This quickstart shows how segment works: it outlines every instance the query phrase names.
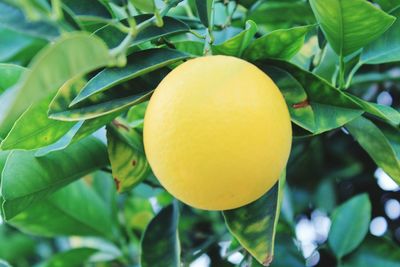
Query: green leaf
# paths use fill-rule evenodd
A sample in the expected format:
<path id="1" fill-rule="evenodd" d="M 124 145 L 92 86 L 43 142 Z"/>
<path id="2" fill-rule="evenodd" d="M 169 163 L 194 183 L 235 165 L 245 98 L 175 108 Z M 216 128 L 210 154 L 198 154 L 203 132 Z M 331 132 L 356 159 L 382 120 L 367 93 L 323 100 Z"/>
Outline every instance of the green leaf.
<path id="1" fill-rule="evenodd" d="M 63 0 L 62 2 L 63 8 L 71 12 L 74 16 L 80 20 L 87 21 L 95 20 L 100 18 L 107 19 L 112 19 L 108 9 L 102 3 L 102 1 L 94 0 L 90 1 L 72 0 Z"/>
<path id="2" fill-rule="evenodd" d="M 51 237 L 62 235 L 95 236 L 103 236 L 108 237 L 112 236 L 112 227 L 110 219 L 111 215 L 105 204 L 91 187 L 88 186 L 83 180 L 79 180 L 56 192 L 50 196 L 42 200 L 31 205 L 30 208 L 25 210 L 7 222 L 21 231 L 30 234 Z"/>
<path id="3" fill-rule="evenodd" d="M 359 104 L 365 111 L 369 113 L 385 120 L 395 125 L 396 125 L 400 124 L 400 112 L 397 111 L 393 108 L 389 106 L 382 105 L 366 101 L 353 95 L 347 94 L 349 96 Z"/>
<path id="4" fill-rule="evenodd" d="M 341 205 L 334 210 L 332 216 L 332 222 L 328 238 L 328 243 L 337 258 L 341 258 L 357 248 L 365 237 L 368 231 L 371 218 L 371 204 L 367 194 L 362 194 L 352 198 Z"/>
<path id="5" fill-rule="evenodd" d="M 154 212 L 149 199 L 139 197 L 135 196 L 136 197 L 130 197 L 126 202 L 124 208 L 124 214 L 126 221 L 126 225 L 132 229 L 140 231 L 144 231 L 146 227 L 154 216 Z"/>
<path id="6" fill-rule="evenodd" d="M 18 263 L 19 259 L 32 257 L 35 253 L 35 243 L 36 243 L 34 239 L 21 233 L 13 231 L 6 231 L 10 228 L 4 224 L 0 226 L 0 259 L 4 259 L 11 263 Z"/>
<path id="7" fill-rule="evenodd" d="M 305 267 L 305 262 L 304 258 L 299 250 L 296 246 L 293 239 L 290 235 L 278 232 L 276 238 L 275 250 L 275 254 L 273 262 L 271 263 L 271 267 Z"/>
<path id="8" fill-rule="evenodd" d="M 1 188 L 1 193 L 3 200 L 2 206 L 3 216 L 7 221 L 29 207 L 34 203 L 42 199 L 58 189 L 87 174 L 108 164 L 107 153 L 105 146 L 100 141 L 95 138 L 88 138 L 76 144 L 69 147 L 63 151 L 58 151 L 41 158 L 36 158 L 33 151 L 26 151 L 16 150 L 11 152 L 7 160 L 2 173 Z"/>
<path id="9" fill-rule="evenodd" d="M 313 133 L 318 134 L 341 126 L 359 116 L 363 113 L 359 105 L 347 95 L 333 87 L 324 80 L 313 74 L 285 61 L 273 60 L 263 60 L 265 61 L 256 62 L 265 72 L 271 76 L 282 92 L 288 105 L 292 120 L 296 124 Z"/>
<path id="10" fill-rule="evenodd" d="M 4 2 L 5 1 L 0 1 L 0 26 L 6 28 L 29 35 L 35 37 L 37 37 L 49 40 L 53 40 L 60 35 L 59 29 L 55 25 L 45 22 L 33 22 L 28 20 L 25 16 L 21 10 L 16 7 Z"/>
<path id="11" fill-rule="evenodd" d="M 151 13 L 155 11 L 156 7 L 154 0 L 129 0 L 135 7 L 136 8 L 142 11 L 149 13 Z"/>
<path id="12" fill-rule="evenodd" d="M 21 76 L 24 72 L 25 68 L 22 67 L 17 65 L 10 64 L 0 63 L 0 78 L 1 76 L 0 83 L 0 95 L 7 89 L 16 84 Z"/>
<path id="13" fill-rule="evenodd" d="M 51 99 L 43 99 L 42 101 L 29 107 L 15 123 L 13 127 L 8 134 L 5 139 L 1 142 L 0 149 L 6 150 L 15 149 L 26 149 L 28 150 L 43 147 L 54 143 L 67 133 L 75 124 L 74 122 L 68 122 L 53 120 L 48 118 L 47 113 L 48 107 Z"/>
<path id="14" fill-rule="evenodd" d="M 307 24 L 311 24 L 315 23 L 315 19 L 313 15 L 312 11 L 309 5 L 306 1 L 298 0 L 271 0 L 267 1 L 259 1 L 259 4 L 254 6 L 249 10 L 247 19 L 250 19 L 256 22 L 258 25 L 263 24 L 269 24 L 273 29 L 284 28 L 289 28 L 295 26 Z"/>
<path id="15" fill-rule="evenodd" d="M 213 25 L 213 10 L 214 0 L 195 0 L 198 13 L 200 20 L 205 27 L 207 27 L 211 28 Z"/>
<path id="16" fill-rule="evenodd" d="M 86 101 L 72 107 L 68 106 L 76 96 L 84 84 L 82 81 L 76 80 L 72 80 L 63 86 L 52 101 L 49 107 L 48 116 L 52 119 L 67 121 L 76 121 L 87 120 L 100 117 L 108 116 L 115 117 L 131 106 L 140 103 L 149 99 L 156 85 L 150 85 L 140 77 L 138 78 L 113 88 L 114 89 L 98 93 Z M 152 83 L 159 80 L 154 75 Z"/>
<path id="17" fill-rule="evenodd" d="M 189 27 L 183 22 L 177 19 L 168 16 L 164 16 L 163 21 L 164 23 L 162 27 L 158 27 L 154 25 L 150 26 L 139 33 L 131 44 L 131 47 L 135 46 L 139 44 L 159 38 L 175 34 L 189 31 Z M 115 47 L 119 45 L 126 36 L 126 34 L 122 32 L 115 27 L 111 25 L 107 25 L 96 32 L 96 36 L 97 35 L 103 39 L 109 47 Z M 140 23 L 152 17 L 152 15 L 147 14 L 143 15 L 134 16 L 136 23 Z"/>
<path id="18" fill-rule="evenodd" d="M 311 7 L 328 41 L 336 53 L 339 55 L 345 56 L 357 51 L 372 41 L 376 39 L 392 25 L 395 19 L 394 17 L 387 14 L 372 4 L 365 0 L 310 0 Z"/>
<path id="19" fill-rule="evenodd" d="M 140 263 L 142 267 L 151 267 L 156 266 L 162 263 L 162 266 L 169 267 L 180 267 L 180 247 L 177 227 L 178 227 L 179 212 L 176 202 L 162 209 L 151 221 L 144 232 L 141 243 L 141 248 Z"/>
<path id="20" fill-rule="evenodd" d="M 397 18 L 393 25 L 378 39 L 371 43 L 363 49 L 360 60 L 360 64 L 379 64 L 400 61 L 400 34 L 399 36 L 400 28 L 400 6 L 391 14 L 397 17 Z"/>
<path id="21" fill-rule="evenodd" d="M 400 146 L 398 145 L 400 142 L 400 134 L 399 130 L 391 127 L 379 128 L 371 121 L 363 117 L 360 117 L 346 124 L 346 128 L 357 141 L 370 156 L 378 166 L 382 168 L 387 174 L 399 184 L 400 184 Z"/>
<path id="22" fill-rule="evenodd" d="M 204 51 L 204 43 L 196 41 L 177 41 L 173 43 L 176 49 L 180 51 L 191 55 L 198 56 L 202 56 Z"/>
<path id="23" fill-rule="evenodd" d="M 282 191 L 284 184 L 285 174 L 282 175 L 278 183 L 259 199 L 245 206 L 236 209 L 223 211 L 225 222 L 230 232 L 249 253 L 260 263 L 264 265 L 269 265 L 273 259 L 275 235 L 278 220 L 280 211 L 280 200 L 282 196 Z"/>
<path id="24" fill-rule="evenodd" d="M 257 60 L 271 58 L 276 58 L 289 60 L 300 50 L 304 43 L 305 37 L 309 30 L 315 26 L 309 25 L 305 26 L 296 27 L 288 29 L 282 29 L 276 30 L 266 34 L 252 42 L 245 52 L 244 57 L 250 60 Z"/>
<path id="25" fill-rule="evenodd" d="M 395 9 L 399 7 L 400 7 L 400 0 L 374 0 L 375 3 L 379 4 L 380 7 L 384 10 L 389 13 Z"/>
<path id="26" fill-rule="evenodd" d="M 0 62 L 16 62 L 15 58 L 22 54 L 28 54 L 27 51 L 31 50 L 35 53 L 38 51 L 37 48 L 40 48 L 46 44 L 46 40 L 39 39 L 17 32 L 0 26 Z"/>
<path id="27" fill-rule="evenodd" d="M 84 86 L 75 99 L 71 102 L 70 106 L 74 105 L 86 99 L 95 94 L 106 90 L 117 85 L 129 80 L 133 79 L 142 75 L 185 59 L 189 57 L 188 55 L 175 50 L 160 48 L 158 48 L 135 52 L 128 57 L 128 62 L 126 66 L 122 68 L 106 68 L 97 74 Z"/>
<path id="28" fill-rule="evenodd" d="M 92 255 L 99 251 L 98 250 L 93 248 L 79 247 L 81 248 L 76 248 L 65 251 L 54 255 L 49 259 L 44 262 L 39 264 L 37 267 L 55 267 L 53 266 L 62 267 L 79 267 L 84 266 L 84 265 Z"/>
<path id="29" fill-rule="evenodd" d="M 125 192 L 130 190 L 148 176 L 151 170 L 143 151 L 142 137 L 136 130 L 129 127 L 124 121 L 116 119 L 107 129 L 107 135 L 108 153 L 112 169 L 112 174 L 117 185 L 117 190 L 120 192 Z"/>
<path id="30" fill-rule="evenodd" d="M 246 22 L 246 26 L 245 30 L 236 35 L 220 44 L 214 45 L 212 47 L 212 51 L 214 55 L 220 54 L 225 55 L 240 57 L 248 46 L 257 32 L 257 25 L 252 21 L 250 20 Z"/>
<path id="31" fill-rule="evenodd" d="M 110 64 L 111 60 L 108 49 L 103 42 L 99 39 L 86 33 L 71 33 L 62 37 L 39 53 L 35 58 L 30 67 L 31 71 L 26 73 L 18 84 L 12 88 L 6 103 L 0 102 L 1 106 L 0 121 L 0 136 L 8 132 L 15 121 L 31 104 L 56 93 L 57 90 L 68 80 L 74 77 L 80 76 L 100 67 Z"/>
<path id="32" fill-rule="evenodd" d="M 358 250 L 350 256 L 344 260 L 340 267 L 362 267 L 369 266 L 400 267 L 400 255 L 398 245 L 389 240 L 385 238 L 369 238 L 364 242 Z"/>

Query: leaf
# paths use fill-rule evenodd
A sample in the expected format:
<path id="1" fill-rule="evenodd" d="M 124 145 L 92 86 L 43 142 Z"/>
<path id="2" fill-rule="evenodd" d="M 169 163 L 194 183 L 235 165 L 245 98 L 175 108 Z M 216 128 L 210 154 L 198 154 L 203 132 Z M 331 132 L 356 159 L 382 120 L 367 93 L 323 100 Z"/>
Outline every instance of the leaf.
<path id="1" fill-rule="evenodd" d="M 164 267 L 180 267 L 180 247 L 177 226 L 178 228 L 178 222 L 179 212 L 176 202 L 162 209 L 151 221 L 144 232 L 141 243 L 140 267 L 151 267 L 159 265 L 161 262 Z"/>
<path id="2" fill-rule="evenodd" d="M 266 266 L 270 264 L 273 258 L 274 248 L 275 234 L 280 211 L 280 200 L 282 196 L 282 191 L 284 183 L 285 175 L 283 173 L 278 183 L 274 186 L 263 196 L 257 200 L 247 205 L 236 209 L 223 211 L 225 222 L 230 232 L 249 253 L 260 263 Z"/>
<path id="3" fill-rule="evenodd" d="M 212 49 L 213 55 L 221 54 L 224 55 L 240 57 L 243 53 L 243 52 L 248 46 L 257 32 L 257 25 L 252 21 L 250 20 L 246 22 L 246 27 L 243 31 L 231 38 L 227 40 L 220 44 L 214 45 L 213 44 Z"/>
<path id="4" fill-rule="evenodd" d="M 145 12 L 150 13 L 154 12 L 156 8 L 156 6 L 154 0 L 129 0 L 135 7 L 136 8 Z"/>
<path id="5" fill-rule="evenodd" d="M 2 208 L 4 219 L 9 220 L 36 202 L 42 199 L 58 189 L 87 174 L 108 164 L 106 148 L 100 141 L 95 138 L 88 138 L 76 144 L 69 147 L 63 151 L 58 151 L 41 158 L 36 158 L 33 151 L 26 151 L 16 150 L 11 152 L 7 160 L 2 173 L 1 188 L 1 195 L 3 199 Z"/>
<path id="6" fill-rule="evenodd" d="M 250 60 L 257 60 L 271 58 L 287 59 L 288 60 L 292 58 L 300 50 L 303 45 L 306 35 L 310 29 L 315 26 L 310 25 L 286 29 L 282 29 L 276 30 L 266 34 L 252 42 L 245 52 L 244 57 Z"/>
<path id="7" fill-rule="evenodd" d="M 247 20 L 248 18 L 256 22 L 258 25 L 263 24 L 270 24 L 274 29 L 281 28 L 289 28 L 295 26 L 307 24 L 311 24 L 315 23 L 315 19 L 313 15 L 312 11 L 308 3 L 304 1 L 300 0 L 271 0 L 267 1 L 262 1 L 257 5 L 253 6 L 248 12 Z"/>
<path id="8" fill-rule="evenodd" d="M 374 0 L 375 3 L 379 4 L 380 7 L 384 10 L 389 13 L 395 9 L 399 7 L 400 7 L 400 0 Z"/>
<path id="9" fill-rule="evenodd" d="M 108 9 L 100 1 L 96 0 L 91 1 L 71 0 L 63 0 L 62 2 L 63 8 L 69 10 L 74 16 L 80 20 L 87 21 L 95 20 L 100 18 L 107 19 L 112 19 Z"/>
<path id="10" fill-rule="evenodd" d="M 30 150 L 46 146 L 54 143 L 67 133 L 75 124 L 74 122 L 68 122 L 53 120 L 48 118 L 47 113 L 48 107 L 51 99 L 43 99 L 42 101 L 29 107 L 15 123 L 13 127 L 8 134 L 5 139 L 1 142 L 0 149 L 4 150 L 17 149 L 25 149 Z"/>
<path id="11" fill-rule="evenodd" d="M 128 62 L 126 66 L 122 68 L 106 68 L 97 74 L 84 86 L 75 99 L 71 102 L 70 107 L 82 101 L 95 94 L 106 90 L 112 87 L 150 72 L 188 58 L 188 55 L 175 50 L 160 48 L 158 48 L 135 52 L 128 57 Z"/>
<path id="12" fill-rule="evenodd" d="M 189 31 L 189 27 L 185 23 L 180 20 L 170 17 L 164 15 L 163 20 L 164 23 L 162 27 L 158 27 L 153 25 L 145 29 L 138 34 L 135 39 L 131 44 L 131 47 L 136 46 L 139 44 L 159 38 L 175 34 L 184 32 Z M 103 39 L 109 47 L 115 47 L 119 45 L 126 36 L 126 34 L 122 32 L 115 27 L 111 25 L 107 25 L 94 33 Z M 140 23 L 152 17 L 153 16 L 149 14 L 134 16 L 136 23 Z"/>
<path id="13" fill-rule="evenodd" d="M 373 122 L 363 117 L 360 117 L 346 124 L 346 128 L 357 141 L 370 156 L 378 166 L 382 168 L 385 172 L 399 184 L 400 184 L 400 148 L 398 144 L 400 143 L 400 134 L 398 130 L 390 127 L 383 129 L 378 128 Z"/>
<path id="14" fill-rule="evenodd" d="M 293 122 L 307 130 L 315 134 L 321 133 L 341 126 L 359 116 L 363 113 L 359 105 L 347 95 L 333 87 L 324 80 L 313 74 L 285 61 L 273 60 L 265 60 L 256 63 L 261 69 L 271 76 L 282 92 L 288 105 L 291 116 Z"/>
<path id="15" fill-rule="evenodd" d="M 212 28 L 213 24 L 213 10 L 214 0 L 195 0 L 196 6 L 200 20 L 205 27 Z"/>
<path id="16" fill-rule="evenodd" d="M 154 216 L 153 209 L 149 200 L 145 198 L 137 197 L 130 197 L 126 202 L 124 208 L 124 214 L 126 221 L 127 226 L 135 230 L 144 231 L 146 227 L 150 222 Z"/>
<path id="17" fill-rule="evenodd" d="M 378 39 L 371 43 L 363 49 L 360 60 L 360 64 L 379 64 L 400 61 L 400 34 L 399 36 L 400 28 L 400 3 L 398 8 L 391 14 L 397 18 L 393 25 Z"/>
<path id="18" fill-rule="evenodd" d="M 6 3 L 2 0 L 0 2 L 0 26 L 6 28 L 29 35 L 35 37 L 44 38 L 42 39 L 52 40 L 59 36 L 60 33 L 58 28 L 51 24 L 44 22 L 33 22 L 26 19 L 25 16 L 21 10 L 11 5 Z"/>
<path id="19" fill-rule="evenodd" d="M 345 262 L 340 265 L 340 267 L 362 267 L 369 266 L 400 267 L 400 255 L 398 245 L 385 238 L 369 238 L 364 242 L 358 250 L 343 261 Z"/>
<path id="20" fill-rule="evenodd" d="M 274 261 L 272 262 L 271 267 L 305 267 L 305 262 L 304 258 L 299 250 L 296 246 L 294 242 L 292 237 L 288 234 L 284 233 L 280 233 L 278 232 L 276 237 L 276 241 Z"/>
<path id="21" fill-rule="evenodd" d="M 112 236 L 112 227 L 110 219 L 110 213 L 105 204 L 99 197 L 92 188 L 87 185 L 84 181 L 80 180 L 73 183 L 42 200 L 31 205 L 30 208 L 25 210 L 7 222 L 23 232 L 30 234 L 51 237 L 62 235 L 95 236 L 103 236 L 108 237 Z"/>
<path id="22" fill-rule="evenodd" d="M 328 243 L 337 258 L 339 259 L 346 255 L 358 247 L 366 235 L 368 231 L 371 218 L 371 204 L 367 194 L 362 194 L 354 197 L 342 204 L 333 211 L 332 218 L 332 222 L 328 237 Z"/>
<path id="23" fill-rule="evenodd" d="M 135 129 L 131 129 L 128 125 L 119 119 L 120 120 L 114 120 L 113 124 L 107 127 L 107 135 L 108 153 L 112 169 L 112 174 L 116 183 L 118 192 L 125 192 L 131 190 L 136 185 L 145 179 L 151 171 L 143 151 L 143 144 L 142 137 Z"/>
<path id="24" fill-rule="evenodd" d="M 0 61 L 5 62 L 14 62 L 16 57 L 21 53 L 25 52 L 33 47 L 38 46 L 40 47 L 45 45 L 47 41 L 40 39 L 36 38 L 14 31 L 0 26 Z"/>
<path id="25" fill-rule="evenodd" d="M 367 1 L 363 0 L 354 0 L 350 1 L 342 0 L 310 0 L 310 4 L 315 15 L 328 41 L 336 53 L 339 55 L 345 56 L 357 51 L 372 41 L 376 39 L 388 29 L 393 23 L 395 18 L 387 14 Z"/>
<path id="26" fill-rule="evenodd" d="M 79 247 L 81 248 L 76 248 L 65 251 L 54 255 L 49 259 L 44 262 L 39 264 L 37 267 L 51 267 L 55 266 L 60 267 L 80 267 L 84 265 L 89 259 L 90 257 L 98 251 L 97 249 L 84 247 Z"/>
<path id="27" fill-rule="evenodd" d="M 382 105 L 366 101 L 353 95 L 347 94 L 349 96 L 359 104 L 365 111 L 369 113 L 385 120 L 395 125 L 399 125 L 400 123 L 400 113 L 393 108 L 389 106 Z"/>
<path id="28" fill-rule="evenodd" d="M 140 77 L 125 84 L 123 84 L 105 92 L 96 94 L 94 97 L 88 100 L 70 108 L 69 105 L 71 101 L 75 98 L 80 90 L 83 86 L 82 82 L 72 80 L 64 85 L 57 94 L 50 104 L 48 114 L 51 119 L 67 121 L 75 121 L 88 120 L 101 117 L 108 116 L 114 117 L 118 116 L 121 112 L 134 105 L 140 103 L 149 99 L 155 87 L 154 85 L 150 85 Z M 156 74 L 153 78 L 152 83 L 158 81 Z"/>
<path id="29" fill-rule="evenodd" d="M 26 69 L 17 65 L 10 64 L 0 63 L 0 78 L 1 76 L 0 83 L 0 94 L 18 82 L 19 79 Z"/>
<path id="30" fill-rule="evenodd" d="M 6 103 L 0 102 L 0 135 L 8 132 L 14 122 L 31 104 L 56 93 L 57 90 L 68 80 L 74 77 L 82 75 L 97 68 L 110 64 L 111 60 L 106 46 L 101 40 L 86 33 L 73 33 L 63 36 L 54 43 L 42 50 L 35 58 L 30 67 L 31 71 L 24 75 L 18 84 L 12 88 L 11 97 Z"/>
<path id="31" fill-rule="evenodd" d="M 191 55 L 198 56 L 202 56 L 203 54 L 204 47 L 204 43 L 196 41 L 178 41 L 173 43 L 176 49 L 180 51 Z"/>

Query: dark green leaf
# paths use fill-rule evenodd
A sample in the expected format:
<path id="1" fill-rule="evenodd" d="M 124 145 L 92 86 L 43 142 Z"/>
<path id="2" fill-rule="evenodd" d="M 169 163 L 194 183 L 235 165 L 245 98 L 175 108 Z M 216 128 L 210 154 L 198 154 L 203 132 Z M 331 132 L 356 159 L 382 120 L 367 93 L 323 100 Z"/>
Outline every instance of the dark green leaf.
<path id="1" fill-rule="evenodd" d="M 256 63 L 265 71 L 274 79 L 284 96 L 289 108 L 293 122 L 313 133 L 321 133 L 341 126 L 359 116 L 363 113 L 359 105 L 347 95 L 333 87 L 324 80 L 315 75 L 287 62 L 275 60 L 267 60 Z"/>
<path id="2" fill-rule="evenodd" d="M 379 64 L 400 61 L 400 18 L 400 6 L 391 14 L 397 17 L 397 18 L 393 25 L 379 38 L 364 48 L 362 52 L 360 60 L 360 64 Z"/>
<path id="3" fill-rule="evenodd" d="M 285 179 L 284 174 L 280 177 L 280 181 L 263 196 L 259 199 L 245 206 L 231 210 L 223 211 L 225 222 L 230 232 L 251 255 L 260 263 L 265 265 L 269 265 L 273 259 L 274 247 L 275 233 L 280 211 L 280 200 Z"/>
<path id="4" fill-rule="evenodd" d="M 159 49 L 152 49 L 135 52 L 128 57 L 128 64 L 122 68 L 107 68 L 100 72 L 95 76 L 84 86 L 75 99 L 71 102 L 71 106 L 76 104 L 95 94 L 106 90 L 119 84 L 160 68 L 164 67 L 182 60 L 188 58 L 188 55 L 175 50 L 161 48 Z"/>
<path id="5" fill-rule="evenodd" d="M 108 49 L 101 40 L 86 33 L 71 33 L 63 37 L 43 50 L 36 56 L 34 61 L 30 66 L 31 71 L 26 73 L 18 84 L 12 88 L 8 94 L 9 98 L 1 102 L 0 125 L 0 136 L 8 132 L 17 118 L 33 103 L 54 94 L 67 80 L 84 74 L 97 68 L 110 64 L 111 60 Z"/>
<path id="6" fill-rule="evenodd" d="M 205 27 L 212 27 L 213 23 L 213 10 L 214 0 L 195 0 L 198 13 L 201 21 Z"/>
<path id="7" fill-rule="evenodd" d="M 305 261 L 299 250 L 296 246 L 292 237 L 287 234 L 281 233 L 278 232 L 276 237 L 275 250 L 275 254 L 274 259 L 270 266 L 273 267 L 305 267 Z"/>
<path id="8" fill-rule="evenodd" d="M 81 247 L 82 248 L 77 248 L 68 250 L 54 255 L 51 258 L 40 264 L 36 267 L 55 267 L 53 266 L 62 267 L 80 267 L 84 265 L 92 255 L 96 253 L 99 250 L 91 248 Z"/>
<path id="9" fill-rule="evenodd" d="M 374 0 L 375 3 L 379 4 L 380 7 L 384 10 L 389 13 L 395 9 L 399 7 L 400 7 L 400 0 Z"/>
<path id="10" fill-rule="evenodd" d="M 396 129 L 390 127 L 381 130 L 371 121 L 363 117 L 360 117 L 346 124 L 346 127 L 352 135 L 376 163 L 380 167 L 400 185 L 400 148 L 398 144 L 400 143 L 400 132 Z"/>
<path id="11" fill-rule="evenodd" d="M 11 152 L 7 160 L 2 173 L 1 190 L 1 194 L 3 199 L 2 208 L 4 218 L 8 220 L 27 208 L 34 203 L 42 199 L 58 189 L 79 178 L 87 174 L 108 164 L 107 153 L 105 146 L 98 140 L 94 138 L 88 138 L 62 151 L 58 151 L 41 158 L 36 158 L 33 151 L 23 151 L 17 150 Z"/>
<path id="12" fill-rule="evenodd" d="M 281 29 L 273 31 L 255 40 L 246 50 L 244 54 L 244 57 L 250 60 L 256 60 L 270 58 L 289 59 L 293 57 L 302 47 L 304 42 L 305 36 L 310 29 L 315 26 L 304 26 L 296 27 L 288 29 Z"/>
<path id="13" fill-rule="evenodd" d="M 178 233 L 177 229 L 179 213 L 178 208 L 176 203 L 174 203 L 161 210 L 148 225 L 144 233 L 141 243 L 141 251 L 140 262 L 142 267 L 153 267 L 159 265 L 161 262 L 163 267 L 180 267 L 180 249 Z"/>
<path id="14" fill-rule="evenodd" d="M 227 40 L 220 44 L 212 46 L 212 51 L 214 55 L 220 54 L 232 56 L 240 57 L 244 51 L 248 46 L 252 40 L 257 31 L 257 25 L 252 21 L 250 20 L 246 22 L 246 29 L 235 36 Z"/>
<path id="15" fill-rule="evenodd" d="M 70 10 L 74 16 L 81 20 L 85 21 L 86 20 L 93 20 L 101 18 L 107 19 L 111 19 L 111 16 L 108 9 L 107 10 L 106 6 L 101 3 L 103 1 L 93 0 L 89 1 L 73 0 L 63 0 L 62 3 L 64 8 Z"/>
<path id="16" fill-rule="evenodd" d="M 400 253 L 398 245 L 385 238 L 370 238 L 365 241 L 357 251 L 353 254 L 344 260 L 340 267 L 366 267 L 364 266 L 400 267 Z"/>
<path id="17" fill-rule="evenodd" d="M 310 0 L 311 7 L 329 43 L 337 54 L 345 56 L 357 51 L 372 41 L 376 39 L 391 26 L 395 19 L 394 17 L 387 14 L 367 1 L 363 0 L 353 0 L 349 1 L 335 0 Z"/>
<path id="18" fill-rule="evenodd" d="M 100 198 L 93 189 L 86 184 L 83 180 L 79 180 L 58 191 L 47 198 L 35 203 L 8 222 L 10 224 L 22 231 L 31 234 L 49 237 L 62 235 L 97 236 L 104 236 L 108 237 L 112 236 L 111 214 L 104 202 Z"/>
<path id="19" fill-rule="evenodd" d="M 57 27 L 51 24 L 43 22 L 33 22 L 26 20 L 25 16 L 21 10 L 11 5 L 6 3 L 2 0 L 0 2 L 0 26 L 11 29 L 15 31 L 24 33 L 28 35 L 45 39 L 51 40 L 57 37 L 60 33 Z"/>
<path id="20" fill-rule="evenodd" d="M 352 198 L 341 205 L 334 210 L 332 216 L 332 223 L 328 238 L 329 245 L 337 258 L 341 258 L 357 248 L 365 237 L 368 231 L 371 218 L 371 204 L 367 194 L 362 194 Z"/>
<path id="21" fill-rule="evenodd" d="M 164 23 L 162 27 L 158 27 L 154 25 L 147 28 L 139 33 L 136 37 L 130 46 L 135 46 L 142 43 L 162 37 L 178 33 L 186 32 L 190 29 L 186 24 L 179 20 L 171 17 L 166 16 L 162 18 Z M 111 25 L 109 25 L 102 28 L 95 33 L 100 37 L 106 42 L 109 47 L 115 47 L 119 45 L 125 37 L 127 35 Z M 136 23 L 140 23 L 150 18 L 152 15 L 139 15 L 134 17 Z"/>

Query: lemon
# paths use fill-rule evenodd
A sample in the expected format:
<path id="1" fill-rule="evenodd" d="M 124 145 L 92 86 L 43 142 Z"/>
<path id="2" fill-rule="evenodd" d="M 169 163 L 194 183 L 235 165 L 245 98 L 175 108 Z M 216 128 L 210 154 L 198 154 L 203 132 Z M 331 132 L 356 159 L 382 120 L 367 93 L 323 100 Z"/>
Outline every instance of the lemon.
<path id="1" fill-rule="evenodd" d="M 146 110 L 144 124 L 144 146 L 148 161 L 155 175 L 168 192 L 181 201 L 193 207 L 209 210 L 223 210 L 236 208 L 256 200 L 269 190 L 277 181 L 287 162 L 290 151 L 292 136 L 290 118 L 287 106 L 281 93 L 272 80 L 254 65 L 238 58 L 226 56 L 208 56 L 190 60 L 178 66 L 165 77 L 156 89 Z"/>

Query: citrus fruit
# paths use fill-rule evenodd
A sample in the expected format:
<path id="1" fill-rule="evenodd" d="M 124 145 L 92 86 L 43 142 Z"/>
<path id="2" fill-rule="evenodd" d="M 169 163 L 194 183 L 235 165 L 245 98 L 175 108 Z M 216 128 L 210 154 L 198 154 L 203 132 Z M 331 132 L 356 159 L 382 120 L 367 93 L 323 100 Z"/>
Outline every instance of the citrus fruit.
<path id="1" fill-rule="evenodd" d="M 223 210 L 236 208 L 256 200 L 269 190 L 277 181 L 287 162 L 291 146 L 291 129 L 290 118 L 284 98 L 275 84 L 268 76 L 252 64 L 237 58 L 226 56 L 208 56 L 190 60 L 178 66 L 163 79 L 154 92 L 145 114 L 144 127 L 144 146 L 147 158 L 155 175 L 168 192 L 181 201 L 193 207 L 209 210 Z"/>

